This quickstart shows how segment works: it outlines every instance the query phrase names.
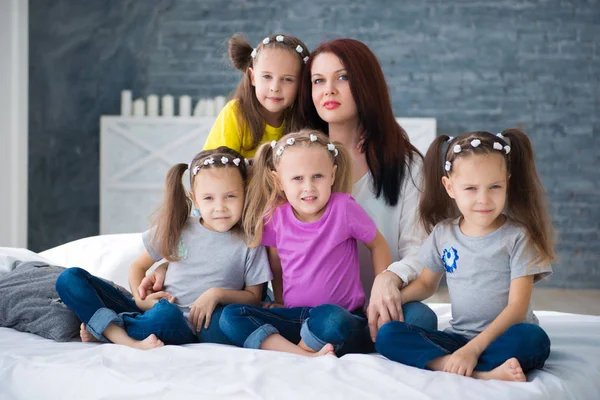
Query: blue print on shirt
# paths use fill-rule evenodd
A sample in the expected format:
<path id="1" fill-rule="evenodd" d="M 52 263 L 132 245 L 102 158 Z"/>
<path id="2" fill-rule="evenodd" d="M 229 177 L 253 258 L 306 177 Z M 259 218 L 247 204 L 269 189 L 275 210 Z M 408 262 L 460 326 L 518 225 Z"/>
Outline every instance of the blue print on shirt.
<path id="1" fill-rule="evenodd" d="M 443 253 L 441 258 L 444 264 L 445 269 L 449 273 L 453 273 L 457 268 L 457 262 L 459 258 L 457 250 L 452 246 L 444 248 Z"/>

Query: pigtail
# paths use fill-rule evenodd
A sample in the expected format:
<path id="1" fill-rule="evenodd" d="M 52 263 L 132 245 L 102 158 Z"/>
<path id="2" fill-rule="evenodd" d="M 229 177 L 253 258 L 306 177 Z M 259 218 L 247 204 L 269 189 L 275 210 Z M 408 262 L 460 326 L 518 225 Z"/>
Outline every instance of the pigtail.
<path id="1" fill-rule="evenodd" d="M 332 192 L 337 192 L 351 194 L 352 192 L 352 171 L 351 167 L 350 156 L 348 152 L 340 142 L 333 142 L 337 151 L 337 155 L 334 158 L 334 162 L 337 166 L 334 183 L 332 187 Z M 323 135 L 324 139 L 328 137 Z"/>
<path id="2" fill-rule="evenodd" d="M 445 135 L 441 135 L 434 140 L 427 151 L 424 161 L 424 190 L 419 202 L 419 217 L 427 233 L 431 233 L 435 225 L 448 218 L 460 215 L 455 202 L 448 196 L 442 183 L 442 178 L 444 175 L 444 160 L 445 156 L 444 152 L 447 148 L 444 144 L 448 142 L 449 137 Z"/>
<path id="3" fill-rule="evenodd" d="M 264 223 L 264 218 L 272 212 L 276 206 L 284 201 L 282 194 L 278 191 L 275 175 L 275 169 L 273 163 L 273 149 L 270 143 L 266 143 L 259 148 L 253 161 L 253 175 L 249 185 L 245 203 L 243 219 L 243 228 L 249 239 L 248 247 L 255 247 L 261 244 Z"/>
<path id="4" fill-rule="evenodd" d="M 161 206 L 157 212 L 155 220 L 153 224 L 155 228 L 155 233 L 153 237 L 153 244 L 166 259 L 170 261 L 176 261 L 180 259 L 177 256 L 177 248 L 178 242 L 191 209 L 192 204 L 187 194 L 182 181 L 182 177 L 189 165 L 180 163 L 173 166 L 168 172 L 166 180 L 165 197 Z"/>
<path id="5" fill-rule="evenodd" d="M 230 61 L 234 68 L 246 74 L 247 69 L 252 65 L 252 59 L 251 55 L 253 50 L 253 48 L 241 33 L 235 33 L 228 41 L 228 56 Z"/>
<path id="6" fill-rule="evenodd" d="M 555 242 L 555 234 L 547 208 L 545 191 L 536 169 L 532 145 L 526 134 L 520 130 L 515 128 L 502 131 L 502 135 L 510 141 L 510 150 L 508 157 L 510 164 L 510 175 L 507 193 L 507 207 L 508 215 L 526 228 L 539 255 L 535 263 L 550 264 L 555 258 L 554 246 Z"/>

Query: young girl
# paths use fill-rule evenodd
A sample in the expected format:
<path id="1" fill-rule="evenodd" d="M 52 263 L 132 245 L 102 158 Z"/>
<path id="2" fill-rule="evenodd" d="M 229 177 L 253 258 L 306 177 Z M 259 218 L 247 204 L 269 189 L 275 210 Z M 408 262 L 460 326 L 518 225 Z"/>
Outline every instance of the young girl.
<path id="1" fill-rule="evenodd" d="M 255 48 L 251 47 L 241 34 L 235 34 L 229 41 L 229 57 L 234 67 L 244 74 L 233 96 L 220 113 L 207 138 L 204 148 L 211 149 L 221 146 L 227 146 L 241 153 L 244 157 L 252 158 L 260 144 L 280 139 L 283 135 L 290 132 L 290 128 L 298 117 L 296 103 L 300 74 L 309 55 L 306 45 L 296 37 L 281 34 L 268 36 Z"/>
<path id="2" fill-rule="evenodd" d="M 360 279 L 357 246 L 357 240 L 363 241 L 371 251 L 376 273 L 383 272 L 391 262 L 390 251 L 384 238 L 377 230 L 374 223 L 348 193 L 352 184 L 347 152 L 343 148 L 329 142 L 328 138 L 318 131 L 305 130 L 284 136 L 281 140 L 265 145 L 259 150 L 255 165 L 255 175 L 250 184 L 245 210 L 244 225 L 252 240 L 250 246 L 262 245 L 269 246 L 269 259 L 275 276 L 274 285 L 275 298 L 286 308 L 265 308 L 242 305 L 230 305 L 224 309 L 220 322 L 221 329 L 234 344 L 245 347 L 283 351 L 305 355 L 333 354 L 344 346 L 357 346 L 362 339 L 369 341 L 366 319 L 363 312 L 365 296 Z"/>
<path id="3" fill-rule="evenodd" d="M 189 167 L 191 192 L 189 198 L 182 183 L 182 175 L 188 168 L 188 164 L 177 164 L 169 170 L 166 182 L 166 198 L 153 228 L 141 234 L 146 250 L 135 260 L 130 269 L 129 280 L 134 298 L 127 296 L 105 281 L 79 268 L 66 269 L 59 277 L 56 286 L 61 299 L 83 321 L 81 337 L 84 342 L 96 339 L 143 349 L 159 347 L 165 344 L 182 344 L 196 342 L 230 343 L 219 329 L 218 321 L 224 304 L 232 303 L 259 304 L 262 284 L 272 278 L 265 249 L 261 247 L 247 248 L 240 221 L 242 214 L 247 174 L 245 159 L 237 152 L 223 146 L 215 150 L 203 151 L 195 156 Z M 164 258 L 171 262 L 165 282 L 165 291 L 149 294 L 142 301 L 137 289 L 147 270 L 156 262 Z M 189 217 L 192 204 L 201 211 L 201 218 Z"/>
<path id="4" fill-rule="evenodd" d="M 484 379 L 526 381 L 524 372 L 542 367 L 550 352 L 550 342 L 532 311 L 531 296 L 534 283 L 552 272 L 550 265 L 554 258 L 553 230 L 544 202 L 544 192 L 535 167 L 532 146 L 526 135 L 517 129 L 510 129 L 496 135 L 486 132 L 466 133 L 454 139 L 441 135 L 432 144 L 425 158 L 425 189 L 420 206 L 420 216 L 430 235 L 420 250 L 420 259 L 425 267 L 420 277 L 402 290 L 403 302 L 427 299 L 434 293 L 445 273 L 452 307 L 452 318 L 449 328 L 443 332 L 418 328 L 401 322 L 391 322 L 382 326 L 376 338 L 376 347 L 379 352 L 392 360 L 412 366 Z"/>

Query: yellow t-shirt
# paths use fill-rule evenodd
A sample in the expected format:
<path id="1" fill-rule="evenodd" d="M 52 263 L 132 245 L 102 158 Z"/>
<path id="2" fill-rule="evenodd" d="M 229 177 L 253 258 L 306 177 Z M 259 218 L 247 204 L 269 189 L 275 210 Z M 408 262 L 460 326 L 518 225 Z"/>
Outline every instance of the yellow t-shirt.
<path id="1" fill-rule="evenodd" d="M 255 149 L 251 150 L 242 149 L 242 147 L 247 148 L 252 143 L 250 131 L 246 129 L 240 136 L 238 122 L 236 114 L 237 100 L 233 100 L 228 102 L 219 114 L 210 132 L 204 145 L 204 150 L 216 149 L 220 146 L 226 146 L 239 152 L 246 158 L 250 158 L 254 157 L 257 148 L 264 143 L 279 139 L 283 136 L 284 128 L 284 124 L 279 127 L 273 127 L 267 124 L 260 143 Z"/>

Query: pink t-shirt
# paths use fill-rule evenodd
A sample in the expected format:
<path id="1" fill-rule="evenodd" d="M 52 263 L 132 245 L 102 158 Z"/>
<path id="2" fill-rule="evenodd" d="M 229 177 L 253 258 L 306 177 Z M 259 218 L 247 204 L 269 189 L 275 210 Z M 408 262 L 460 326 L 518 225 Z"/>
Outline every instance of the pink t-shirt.
<path id="1" fill-rule="evenodd" d="M 319 220 L 308 223 L 300 222 L 294 214 L 289 202 L 277 208 L 264 228 L 262 244 L 266 246 L 275 247 L 281 260 L 283 280 L 283 300 L 286 308 L 299 307 L 314 307 L 324 304 L 336 304 L 350 311 L 363 307 L 365 303 L 365 296 L 360 277 L 357 240 L 367 243 L 375 238 L 377 230 L 375 224 L 363 209 L 349 194 L 339 193 L 332 193 L 326 209 Z"/>

